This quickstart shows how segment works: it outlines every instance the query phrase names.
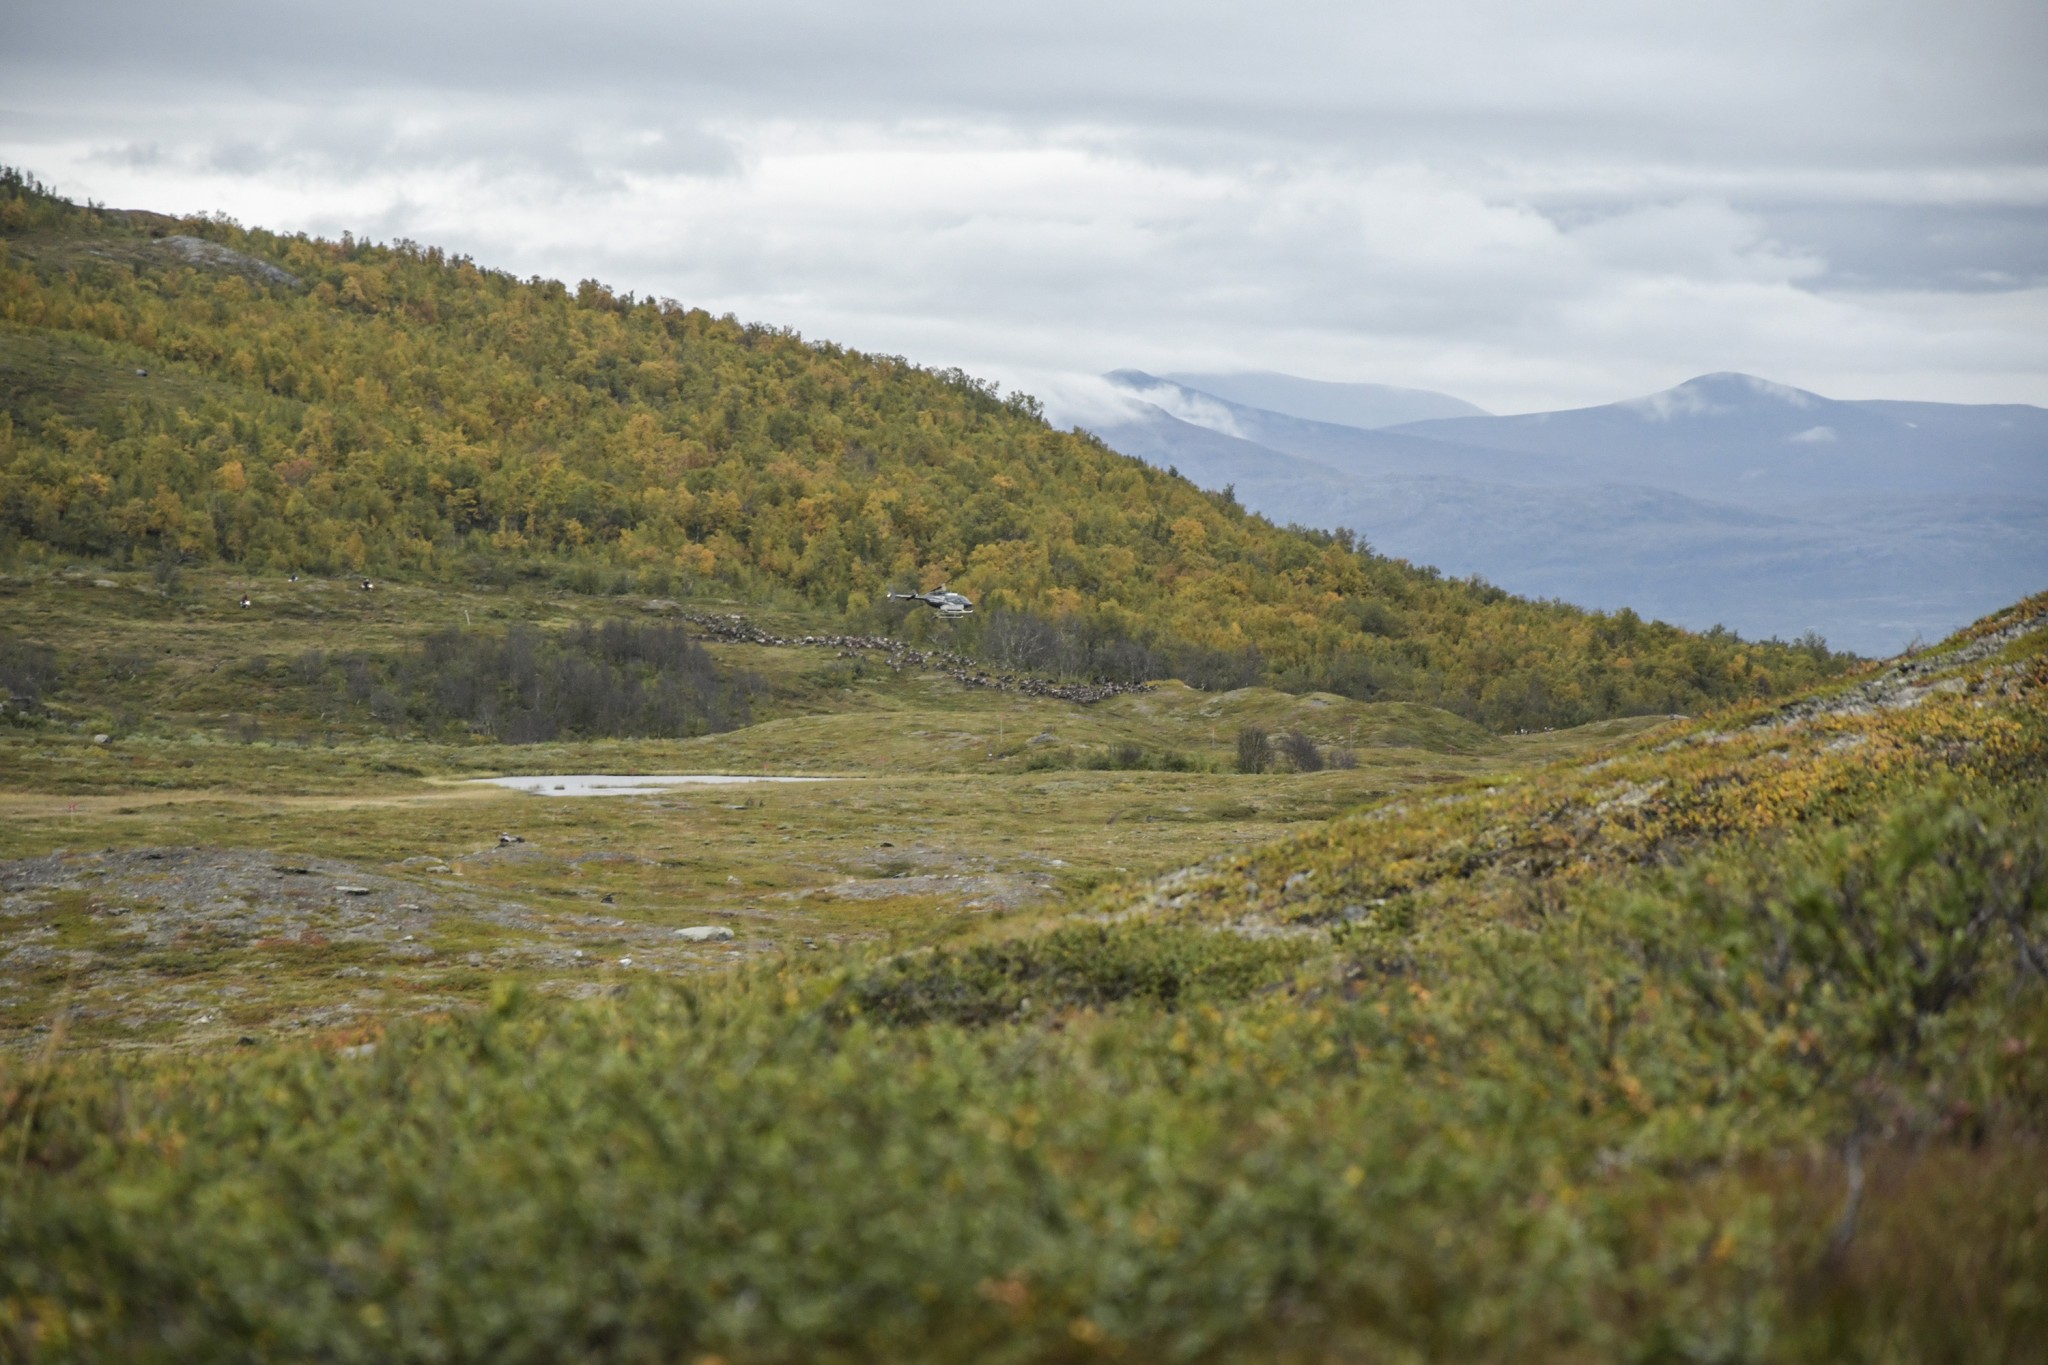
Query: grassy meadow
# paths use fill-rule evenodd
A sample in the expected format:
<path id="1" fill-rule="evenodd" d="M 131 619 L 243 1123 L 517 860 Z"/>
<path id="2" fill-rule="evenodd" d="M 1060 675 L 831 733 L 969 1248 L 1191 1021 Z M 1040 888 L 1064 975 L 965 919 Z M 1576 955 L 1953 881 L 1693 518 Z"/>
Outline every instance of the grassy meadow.
<path id="1" fill-rule="evenodd" d="M 879 653 L 711 644 L 721 664 L 759 679 L 753 725 L 697 738 L 517 744 L 418 738 L 296 666 L 308 654 L 390 656 L 440 628 L 525 624 L 553 632 L 595 620 L 660 618 L 641 600 L 189 575 L 170 596 L 148 575 L 21 575 L 0 586 L 0 619 L 14 639 L 61 639 L 58 688 L 40 714 L 0 730 L 0 859 L 113 849 L 226 849 L 333 866 L 296 875 L 288 904 L 242 876 L 212 898 L 254 900 L 239 934 L 207 933 L 204 896 L 178 924 L 137 933 L 150 888 L 111 873 L 15 922 L 27 946 L 51 946 L 30 972 L 8 973 L 0 1039 L 32 1045 L 61 1013 L 73 1043 L 201 1045 L 480 1003 L 503 978 L 570 995 L 610 989 L 640 973 L 685 973 L 857 941 L 923 943 L 1049 912 L 1101 884 L 1268 839 L 1393 792 L 1462 783 L 1545 755 L 1593 748 L 1663 722 L 1614 720 L 1576 731 L 1503 738 L 1429 707 L 1253 689 L 1209 695 L 1172 682 L 1090 706 L 960 686 L 940 672 L 889 668 Z M 812 784 L 675 788 L 656 796 L 549 799 L 474 784 L 477 776 L 583 771 L 831 776 Z M 1235 737 L 1247 724 L 1302 732 L 1357 759 L 1348 770 L 1236 773 Z M 351 902 L 330 889 L 379 877 L 372 904 L 403 920 L 404 956 L 336 927 Z M 701 923 L 734 929 L 730 944 L 680 946 L 665 934 Z"/>

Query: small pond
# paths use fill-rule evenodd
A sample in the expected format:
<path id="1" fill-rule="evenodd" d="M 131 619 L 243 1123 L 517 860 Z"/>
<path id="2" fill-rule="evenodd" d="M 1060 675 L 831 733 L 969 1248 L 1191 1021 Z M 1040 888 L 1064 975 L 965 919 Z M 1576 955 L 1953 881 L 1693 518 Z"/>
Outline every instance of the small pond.
<path id="1" fill-rule="evenodd" d="M 680 786 L 776 783 L 801 783 L 840 780 L 826 777 L 720 775 L 655 775 L 560 774 L 497 777 L 471 780 L 474 785 L 489 785 L 546 796 L 594 796 L 651 794 Z"/>

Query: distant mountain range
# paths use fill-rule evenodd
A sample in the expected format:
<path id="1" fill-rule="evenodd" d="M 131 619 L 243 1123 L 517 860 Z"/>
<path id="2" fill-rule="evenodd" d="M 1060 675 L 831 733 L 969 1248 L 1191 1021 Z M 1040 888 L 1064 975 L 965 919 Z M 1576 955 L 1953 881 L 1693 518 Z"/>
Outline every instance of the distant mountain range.
<path id="1" fill-rule="evenodd" d="M 1314 421 L 1368 428 L 1380 428 L 1427 420 L 1489 415 L 1482 408 L 1458 398 L 1430 391 L 1366 383 L 1336 383 L 1311 380 L 1273 372 L 1251 372 L 1231 374 L 1169 374 L 1163 378 L 1184 387 L 1249 407 L 1284 413 Z"/>
<path id="2" fill-rule="evenodd" d="M 1126 369 L 1107 376 L 1130 401 L 1127 414 L 1094 426 L 1109 445 L 1214 487 L 1232 485 L 1244 505 L 1281 521 L 1355 530 L 1381 551 L 1460 575 L 1478 574 L 1512 591 L 1610 609 L 1623 606 L 1699 629 L 1722 623 L 1747 635 L 1791 638 L 1816 629 L 1838 648 L 1889 655 L 1917 638 L 1936 639 L 1976 616 L 2048 584 L 2048 409 L 1833 399 L 1742 374 L 1710 374 L 1655 395 L 1592 408 L 1511 416 L 1489 415 L 1448 395 L 1370 385 L 1332 385 L 1268 374 L 1156 376 Z"/>

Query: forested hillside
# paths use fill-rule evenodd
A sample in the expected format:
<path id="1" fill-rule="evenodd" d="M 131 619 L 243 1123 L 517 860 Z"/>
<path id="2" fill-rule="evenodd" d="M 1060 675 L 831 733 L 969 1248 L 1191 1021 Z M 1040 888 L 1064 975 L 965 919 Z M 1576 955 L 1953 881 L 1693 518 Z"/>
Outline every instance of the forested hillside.
<path id="1" fill-rule="evenodd" d="M 1259 682 L 1442 705 L 1500 728 L 1561 724 L 1779 694 L 1843 668 L 1821 645 L 1761 644 L 1532 601 L 1377 555 L 1350 538 L 1276 527 L 1221 497 L 1044 422 L 1034 401 L 975 380 L 585 283 L 521 280 L 431 247 L 285 236 L 217 221 L 75 206 L 11 171 L 0 179 L 0 559 L 62 557 L 125 565 L 221 562 L 249 573 L 364 573 L 463 583 L 541 574 L 588 591 L 720 592 L 874 625 L 897 624 L 886 589 L 951 582 L 985 607 L 953 640 L 1013 666 L 1121 677 L 1178 675 L 1208 688 Z"/>

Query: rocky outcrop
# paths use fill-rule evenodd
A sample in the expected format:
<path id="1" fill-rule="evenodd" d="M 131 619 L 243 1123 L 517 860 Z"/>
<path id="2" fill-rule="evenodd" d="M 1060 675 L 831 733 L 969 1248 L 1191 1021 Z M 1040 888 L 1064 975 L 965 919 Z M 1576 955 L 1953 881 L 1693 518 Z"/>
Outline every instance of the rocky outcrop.
<path id="1" fill-rule="evenodd" d="M 220 244 L 187 235 L 176 235 L 160 239 L 154 245 L 160 250 L 176 254 L 192 266 L 252 276 L 266 283 L 295 289 L 301 286 L 299 278 L 278 266 Z"/>
<path id="2" fill-rule="evenodd" d="M 1968 685 L 1961 677 L 1943 677 L 1997 655 L 2013 642 L 2048 627 L 2048 613 L 2041 612 L 1972 639 L 1954 649 L 1905 655 L 1875 676 L 1839 692 L 1802 699 L 1781 708 L 1752 728 L 1792 724 L 1830 715 L 1865 714 L 1879 710 L 1912 706 L 1938 690 L 1963 691 Z"/>

